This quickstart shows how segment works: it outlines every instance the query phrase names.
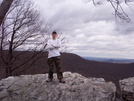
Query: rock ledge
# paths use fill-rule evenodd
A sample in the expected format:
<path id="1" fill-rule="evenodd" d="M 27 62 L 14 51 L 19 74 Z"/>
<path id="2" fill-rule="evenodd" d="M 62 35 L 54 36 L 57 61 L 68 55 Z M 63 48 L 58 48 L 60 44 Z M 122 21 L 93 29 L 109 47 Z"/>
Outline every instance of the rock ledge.
<path id="1" fill-rule="evenodd" d="M 121 92 L 121 96 L 123 101 L 134 101 L 134 77 L 131 77 L 126 79 L 120 80 L 119 81 Z"/>
<path id="2" fill-rule="evenodd" d="M 27 75 L 23 75 L 14 77 L 12 76 L 7 78 L 0 81 L 0 101 L 114 101 L 115 97 L 116 89 L 116 85 L 111 82 L 104 82 L 106 81 L 102 78 L 87 78 L 77 73 L 65 72 L 63 74 L 66 81 L 65 85 L 58 82 L 56 74 L 54 74 L 54 79 L 52 83 L 47 83 L 46 84 L 47 74 L 43 74 Z"/>

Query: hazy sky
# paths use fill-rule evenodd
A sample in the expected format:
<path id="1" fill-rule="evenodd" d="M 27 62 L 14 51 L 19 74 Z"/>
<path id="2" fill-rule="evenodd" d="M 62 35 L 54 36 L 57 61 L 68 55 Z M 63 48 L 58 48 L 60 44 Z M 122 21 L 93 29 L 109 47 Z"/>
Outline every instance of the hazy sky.
<path id="1" fill-rule="evenodd" d="M 47 24 L 53 24 L 52 29 L 51 27 L 50 32 L 53 30 L 57 30 L 57 31 L 67 35 L 66 39 L 70 40 L 69 41 L 68 44 L 73 50 L 70 52 L 77 54 L 81 56 L 100 57 L 117 58 L 133 58 L 134 60 L 134 26 L 133 21 L 134 23 L 133 15 L 134 17 L 134 11 L 130 10 L 130 8 L 124 4 L 122 2 L 122 6 L 127 13 L 129 15 L 133 22 L 131 23 L 118 23 L 115 21 L 114 14 L 113 16 L 114 11 L 110 3 L 105 3 L 100 6 L 95 7 L 92 3 L 93 2 L 86 2 L 89 0 L 34 0 L 34 1 L 38 6 L 39 10 L 41 11 L 42 15 L 45 20 Z M 134 4 L 130 7 L 134 10 Z"/>

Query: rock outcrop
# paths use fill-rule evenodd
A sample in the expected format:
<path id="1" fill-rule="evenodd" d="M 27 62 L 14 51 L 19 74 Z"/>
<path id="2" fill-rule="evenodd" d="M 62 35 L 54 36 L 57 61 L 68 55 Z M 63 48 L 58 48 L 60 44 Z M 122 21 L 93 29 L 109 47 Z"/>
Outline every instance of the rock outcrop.
<path id="1" fill-rule="evenodd" d="M 125 79 L 119 81 L 121 92 L 122 101 L 134 101 L 134 77 Z"/>
<path id="2" fill-rule="evenodd" d="M 48 74 L 43 74 L 27 75 L 23 75 L 14 77 L 12 76 L 7 78 L 0 81 L 0 101 L 114 101 L 115 97 L 116 89 L 116 85 L 111 82 L 104 82 L 106 81 L 102 78 L 87 78 L 77 73 L 65 72 L 64 73 L 64 78 L 66 81 L 66 83 L 65 84 L 59 83 L 59 82 L 56 77 L 56 74 L 54 74 L 54 78 L 53 82 L 49 83 L 46 83 L 47 75 Z"/>

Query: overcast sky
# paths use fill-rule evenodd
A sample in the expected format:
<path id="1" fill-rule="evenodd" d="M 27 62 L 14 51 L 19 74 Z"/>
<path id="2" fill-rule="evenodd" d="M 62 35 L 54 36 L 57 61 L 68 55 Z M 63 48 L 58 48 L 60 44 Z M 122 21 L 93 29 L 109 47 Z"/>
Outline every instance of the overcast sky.
<path id="1" fill-rule="evenodd" d="M 38 6 L 39 10 L 41 11 L 42 15 L 45 20 L 47 24 L 52 24 L 52 29 L 51 27 L 50 32 L 53 30 L 57 30 L 57 31 L 67 35 L 66 39 L 69 40 L 68 44 L 73 50 L 70 52 L 77 54 L 81 56 L 93 57 L 97 57 L 118 58 L 123 58 L 134 59 L 134 26 L 133 21 L 134 23 L 133 15 L 134 17 L 134 11 L 132 11 L 128 6 L 122 3 L 122 6 L 127 13 L 129 15 L 133 22 L 131 23 L 118 23 L 115 21 L 114 14 L 113 16 L 114 11 L 110 3 L 105 3 L 100 6 L 95 7 L 92 3 L 93 2 L 86 2 L 89 0 L 34 0 L 34 1 Z M 133 10 L 134 10 L 133 4 L 132 6 L 131 6 Z"/>

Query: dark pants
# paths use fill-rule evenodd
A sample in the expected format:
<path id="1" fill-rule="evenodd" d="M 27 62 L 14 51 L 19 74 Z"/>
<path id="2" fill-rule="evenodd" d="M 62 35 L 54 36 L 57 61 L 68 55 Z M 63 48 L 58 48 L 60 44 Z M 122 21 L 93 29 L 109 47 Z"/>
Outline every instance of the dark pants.
<path id="1" fill-rule="evenodd" d="M 56 56 L 58 57 L 54 57 L 47 59 L 47 62 L 49 66 L 48 77 L 48 78 L 53 79 L 53 71 L 54 65 L 55 65 L 57 73 L 57 75 L 58 79 L 62 79 L 63 77 L 62 71 L 61 62 L 60 56 Z"/>

